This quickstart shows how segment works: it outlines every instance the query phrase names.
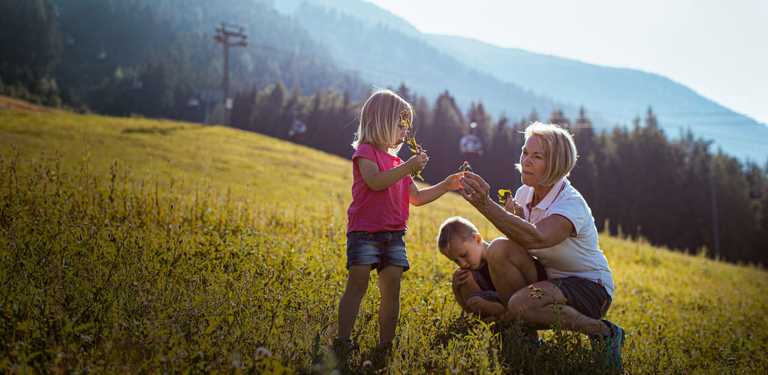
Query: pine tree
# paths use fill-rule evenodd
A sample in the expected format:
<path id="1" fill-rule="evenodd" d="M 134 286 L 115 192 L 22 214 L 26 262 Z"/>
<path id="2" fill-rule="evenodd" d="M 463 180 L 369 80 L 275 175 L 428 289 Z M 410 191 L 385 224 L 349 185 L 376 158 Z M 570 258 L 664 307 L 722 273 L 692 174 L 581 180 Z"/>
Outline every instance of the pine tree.
<path id="1" fill-rule="evenodd" d="M 490 143 L 485 157 L 483 161 L 486 172 L 483 175 L 492 188 L 491 194 L 501 188 L 513 190 L 519 183 L 519 176 L 514 167 L 519 159 L 520 149 L 515 147 L 512 138 L 518 135 L 513 133 L 513 129 L 509 125 L 509 119 L 503 114 L 496 124 L 493 133 L 493 137 Z"/>
<path id="2" fill-rule="evenodd" d="M 578 159 L 570 178 L 579 191 L 589 203 L 594 215 L 602 211 L 599 199 L 600 177 L 598 171 L 597 161 L 605 157 L 596 142 L 594 130 L 591 121 L 586 114 L 586 110 L 582 107 L 579 111 L 579 116 L 574 123 L 572 130 L 578 153 Z M 597 221 L 600 227 L 602 225 L 601 221 Z"/>
<path id="3" fill-rule="evenodd" d="M 437 98 L 434 108 L 433 123 L 434 137 L 430 140 L 431 143 L 421 143 L 429 152 L 431 159 L 441 161 L 428 166 L 422 175 L 429 181 L 438 181 L 447 175 L 456 171 L 462 160 L 458 149 L 460 137 L 462 136 L 462 129 L 465 123 L 461 112 L 455 102 L 455 99 L 446 91 Z"/>
<path id="4" fill-rule="evenodd" d="M 0 2 L 0 74 L 3 78 L 4 86 L 17 86 L 25 88 L 36 97 L 23 98 L 41 101 L 58 94 L 57 86 L 53 78 L 54 69 L 61 56 L 61 38 L 54 6 L 51 0 L 26 0 L 24 1 L 6 1 Z"/>
<path id="5" fill-rule="evenodd" d="M 566 117 L 563 112 L 559 109 L 555 109 L 550 115 L 549 122 L 550 123 L 559 125 L 563 127 L 568 127 L 570 126 L 570 122 Z"/>

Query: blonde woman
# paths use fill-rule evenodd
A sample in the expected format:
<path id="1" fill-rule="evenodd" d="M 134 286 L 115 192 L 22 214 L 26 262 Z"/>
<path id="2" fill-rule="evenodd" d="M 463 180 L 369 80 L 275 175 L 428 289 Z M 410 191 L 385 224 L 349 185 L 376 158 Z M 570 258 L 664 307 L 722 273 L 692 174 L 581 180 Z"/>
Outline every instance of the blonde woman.
<path id="1" fill-rule="evenodd" d="M 481 314 L 494 316 L 503 320 L 520 320 L 535 329 L 546 329 L 556 325 L 589 335 L 595 348 L 600 348 L 605 365 L 620 370 L 624 330 L 610 321 L 603 319 L 611 303 L 614 290 L 613 276 L 607 260 L 598 243 L 598 234 L 590 208 L 580 193 L 572 186 L 567 177 L 575 165 L 577 158 L 576 146 L 570 133 L 555 125 L 535 122 L 525 129 L 525 141 L 517 168 L 521 175 L 522 185 L 517 191 L 513 200 L 509 200 L 504 208 L 489 198 L 489 185 L 478 175 L 468 172 L 462 179 L 461 195 L 505 235 L 502 245 L 490 248 L 486 255 L 491 281 L 499 299 L 483 298 L 481 293 L 465 301 L 469 308 Z"/>

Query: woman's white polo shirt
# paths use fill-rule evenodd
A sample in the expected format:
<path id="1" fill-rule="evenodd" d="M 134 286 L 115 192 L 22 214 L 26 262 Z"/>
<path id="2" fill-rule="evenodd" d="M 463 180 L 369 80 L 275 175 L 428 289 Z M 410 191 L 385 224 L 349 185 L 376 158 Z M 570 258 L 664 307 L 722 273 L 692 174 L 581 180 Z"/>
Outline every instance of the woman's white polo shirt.
<path id="1" fill-rule="evenodd" d="M 533 198 L 534 189 L 526 185 L 521 186 L 516 192 L 514 199 L 519 206 L 523 207 L 524 219 L 534 224 L 551 215 L 556 214 L 564 217 L 570 221 L 573 225 L 575 232 L 559 244 L 546 248 L 528 250 L 529 254 L 536 256 L 546 269 L 547 275 L 550 279 L 574 276 L 591 280 L 603 286 L 612 298 L 614 289 L 612 273 L 605 256 L 598 244 L 598 235 L 593 216 L 587 203 L 579 192 L 573 187 L 568 179 L 564 177 L 556 183 L 546 196 L 534 207 L 528 208 Z"/>

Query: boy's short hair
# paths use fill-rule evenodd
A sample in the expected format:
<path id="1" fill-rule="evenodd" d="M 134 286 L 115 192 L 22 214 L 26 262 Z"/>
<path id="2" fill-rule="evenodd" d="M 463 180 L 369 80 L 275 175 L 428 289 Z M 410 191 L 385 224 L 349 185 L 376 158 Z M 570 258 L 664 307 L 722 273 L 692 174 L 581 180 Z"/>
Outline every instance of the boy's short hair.
<path id="1" fill-rule="evenodd" d="M 453 216 L 444 221 L 439 228 L 437 241 L 438 249 L 442 251 L 447 248 L 448 245 L 453 238 L 458 238 L 462 240 L 470 240 L 475 234 L 479 232 L 476 226 L 471 222 L 465 218 L 458 216 Z"/>

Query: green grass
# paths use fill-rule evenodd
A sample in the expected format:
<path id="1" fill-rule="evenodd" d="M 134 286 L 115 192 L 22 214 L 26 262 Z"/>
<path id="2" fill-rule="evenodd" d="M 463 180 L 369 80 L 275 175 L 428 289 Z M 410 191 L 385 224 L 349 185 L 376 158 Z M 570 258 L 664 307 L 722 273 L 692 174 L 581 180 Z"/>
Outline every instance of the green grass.
<path id="1" fill-rule="evenodd" d="M 344 283 L 346 209 L 350 201 L 351 165 L 346 160 L 263 136 L 229 129 L 166 121 L 0 110 L 0 337 L 0 368 L 6 370 L 126 372 L 151 371 L 324 371 L 334 362 L 324 350 L 335 333 L 336 308 Z M 629 335 L 624 349 L 625 367 L 629 373 L 764 373 L 768 367 L 768 272 L 677 253 L 602 234 L 601 244 L 615 273 L 617 289 L 608 317 L 626 328 Z M 527 354 L 509 337 L 508 330 L 462 317 L 448 286 L 453 265 L 434 250 L 437 225 L 448 215 L 463 215 L 478 223 L 484 236 L 491 238 L 499 234 L 459 197 L 451 194 L 432 204 L 412 210 L 407 240 L 412 269 L 404 275 L 398 338 L 389 369 L 401 373 L 452 372 L 594 373 L 584 337 L 559 331 L 546 331 L 544 349 Z M 352 358 L 352 372 L 365 372 L 361 365 L 376 341 L 378 294 L 373 277 L 354 332 L 363 349 Z M 339 140 L 351 140 L 351 134 L 339 134 Z"/>

